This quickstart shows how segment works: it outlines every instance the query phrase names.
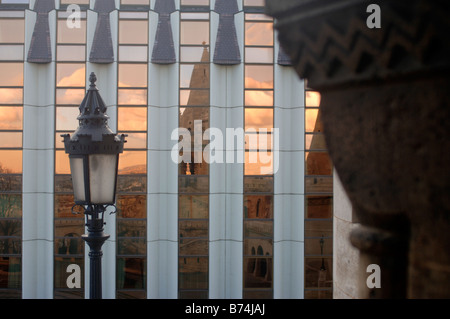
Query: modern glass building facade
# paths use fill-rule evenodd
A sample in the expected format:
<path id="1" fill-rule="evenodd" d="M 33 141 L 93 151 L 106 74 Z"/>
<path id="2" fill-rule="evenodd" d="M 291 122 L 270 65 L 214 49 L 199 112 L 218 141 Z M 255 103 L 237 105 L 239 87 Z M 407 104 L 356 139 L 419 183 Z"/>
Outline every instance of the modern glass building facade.
<path id="1" fill-rule="evenodd" d="M 78 107 L 87 91 L 89 73 L 95 72 L 100 93 L 108 107 L 109 125 L 114 131 L 129 135 L 120 159 L 115 214 L 107 215 L 105 230 L 110 236 L 103 247 L 103 297 L 111 298 L 332 298 L 332 212 L 333 206 L 332 171 L 320 125 L 319 95 L 298 78 L 279 46 L 273 27 L 274 21 L 264 14 L 263 0 L 0 0 L 0 298 L 87 298 L 89 271 L 88 248 L 80 236 L 85 233 L 84 215 L 73 211 L 73 197 L 68 155 L 64 151 L 61 134 L 72 133 L 77 127 Z M 70 288 L 67 283 L 70 266 L 76 264 L 81 269 L 81 286 Z"/>

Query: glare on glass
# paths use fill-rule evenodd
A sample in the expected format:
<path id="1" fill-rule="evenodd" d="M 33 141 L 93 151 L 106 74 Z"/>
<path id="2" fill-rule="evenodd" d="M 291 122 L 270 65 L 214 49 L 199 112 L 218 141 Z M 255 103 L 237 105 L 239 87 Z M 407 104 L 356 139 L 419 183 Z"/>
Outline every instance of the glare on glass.
<path id="1" fill-rule="evenodd" d="M 0 19 L 0 43 L 24 43 L 24 19 Z"/>
<path id="2" fill-rule="evenodd" d="M 148 52 L 147 46 L 126 46 L 123 45 L 119 46 L 119 61 L 124 62 L 146 62 L 147 60 L 147 50 Z"/>
<path id="3" fill-rule="evenodd" d="M 0 63 L 0 71 L 1 69 L 0 78 L 0 86 L 23 86 L 23 63 Z"/>
<path id="4" fill-rule="evenodd" d="M 9 130 L 21 130 L 23 125 L 23 108 L 18 106 L 13 106 L 9 107 L 5 106 L 0 106 L 0 129 Z"/>
<path id="5" fill-rule="evenodd" d="M 118 130 L 123 131 L 147 131 L 147 108 L 143 107 L 118 107 Z M 128 141 L 125 146 L 128 146 Z"/>
<path id="6" fill-rule="evenodd" d="M 273 67 L 272 65 L 245 65 L 245 88 L 266 89 L 273 89 L 273 82 L 274 78 Z"/>
<path id="7" fill-rule="evenodd" d="M 148 22 L 145 20 L 119 20 L 119 44 L 148 44 Z"/>
<path id="8" fill-rule="evenodd" d="M 181 44 L 197 44 L 195 45 L 209 44 L 209 22 L 203 21 L 181 21 Z"/>
<path id="9" fill-rule="evenodd" d="M 245 130 L 253 129 L 254 130 L 265 129 L 269 130 L 273 128 L 273 110 L 270 108 L 265 109 L 263 108 L 245 108 Z"/>
<path id="10" fill-rule="evenodd" d="M 306 91 L 305 94 L 305 105 L 308 107 L 318 107 L 320 106 L 321 96 L 319 92 L 313 91 Z"/>
<path id="11" fill-rule="evenodd" d="M 246 47 L 245 50 L 245 62 L 248 63 L 273 63 L 273 48 L 248 47 Z"/>
<path id="12" fill-rule="evenodd" d="M 0 104 L 22 104 L 23 90 L 24 89 L 18 88 L 0 88 Z"/>
<path id="13" fill-rule="evenodd" d="M 261 22 L 245 22 L 245 45 L 258 45 L 269 46 L 273 45 L 273 23 Z"/>
<path id="14" fill-rule="evenodd" d="M 86 43 L 86 20 L 80 20 L 80 28 L 69 28 L 66 19 L 58 20 L 57 43 L 69 43 L 73 44 L 78 43 L 82 44 Z"/>
<path id="15" fill-rule="evenodd" d="M 245 105 L 248 106 L 273 106 L 273 91 L 271 90 L 245 90 Z"/>
<path id="16" fill-rule="evenodd" d="M 320 113 L 318 108 L 313 108 L 309 109 L 305 109 L 305 131 L 308 132 L 321 132 L 323 131 L 322 126 L 322 124 L 320 120 Z"/>
<path id="17" fill-rule="evenodd" d="M 85 95 L 85 90 L 83 89 L 56 89 L 56 104 L 70 104 L 79 105 L 82 101 Z"/>
<path id="18" fill-rule="evenodd" d="M 57 107 L 56 110 L 56 130 L 60 130 L 75 131 L 77 128 L 79 124 L 77 118 L 80 112 L 78 107 Z"/>
<path id="19" fill-rule="evenodd" d="M 5 148 L 18 148 L 22 147 L 22 132 L 0 132 L 0 147 Z"/>
<path id="20" fill-rule="evenodd" d="M 118 69 L 118 87 L 147 87 L 147 64 L 119 64 Z"/>
<path id="21" fill-rule="evenodd" d="M 147 90 L 145 89 L 119 89 L 118 92 L 118 104 L 121 105 L 146 105 L 147 103 Z"/>
<path id="22" fill-rule="evenodd" d="M 22 45 L 0 45 L 0 60 L 8 61 L 12 61 L 23 60 L 24 54 L 24 46 Z"/>
<path id="23" fill-rule="evenodd" d="M 85 87 L 85 63 L 80 64 L 68 63 L 57 63 L 56 74 L 56 80 L 57 86 L 62 87 Z"/>
<path id="24" fill-rule="evenodd" d="M 56 57 L 58 61 L 84 61 L 85 59 L 86 53 L 86 49 L 84 45 L 58 45 L 57 48 Z"/>

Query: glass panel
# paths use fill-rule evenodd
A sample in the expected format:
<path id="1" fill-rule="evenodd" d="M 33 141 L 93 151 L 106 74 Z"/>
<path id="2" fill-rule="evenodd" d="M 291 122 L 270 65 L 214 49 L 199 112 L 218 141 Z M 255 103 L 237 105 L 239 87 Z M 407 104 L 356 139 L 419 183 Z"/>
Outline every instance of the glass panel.
<path id="1" fill-rule="evenodd" d="M 273 177 L 267 176 L 256 177 L 250 176 L 244 176 L 244 192 L 248 193 L 255 192 L 267 192 L 272 193 L 274 190 Z"/>
<path id="2" fill-rule="evenodd" d="M 61 0 L 61 4 L 89 4 L 89 0 Z"/>
<path id="3" fill-rule="evenodd" d="M 269 65 L 245 65 L 245 88 L 269 89 L 273 88 L 274 75 L 273 72 L 273 66 Z"/>
<path id="4" fill-rule="evenodd" d="M 305 152 L 305 171 L 306 175 L 332 175 L 332 164 L 328 152 Z"/>
<path id="5" fill-rule="evenodd" d="M 2 71 L 0 74 L 0 86 L 23 86 L 23 63 L 0 63 L 0 68 Z"/>
<path id="6" fill-rule="evenodd" d="M 18 148 L 22 147 L 22 133 L 20 132 L 0 132 L 0 147 L 8 148 Z"/>
<path id="7" fill-rule="evenodd" d="M 207 57 L 206 61 L 209 61 L 209 56 L 208 49 L 203 47 L 181 47 L 180 50 L 180 58 L 181 62 L 200 62 L 205 61 L 205 57 Z"/>
<path id="8" fill-rule="evenodd" d="M 0 43 L 24 43 L 24 19 L 0 19 Z"/>
<path id="9" fill-rule="evenodd" d="M 209 105 L 209 90 L 205 89 L 207 90 L 180 90 L 180 105 L 192 106 L 197 105 L 201 106 L 205 105 Z"/>
<path id="10" fill-rule="evenodd" d="M 209 13 L 205 12 L 181 12 L 181 19 L 184 20 L 208 20 L 209 18 Z"/>
<path id="11" fill-rule="evenodd" d="M 179 223 L 179 235 L 180 241 L 181 243 L 184 239 L 182 238 L 208 238 L 209 229 L 208 225 L 208 221 L 202 220 L 180 220 Z"/>
<path id="12" fill-rule="evenodd" d="M 118 92 L 118 104 L 121 105 L 146 105 L 147 103 L 147 90 L 145 89 L 119 89 Z"/>
<path id="13" fill-rule="evenodd" d="M 265 4 L 265 0 L 244 0 L 244 5 L 247 6 L 264 6 Z"/>
<path id="14" fill-rule="evenodd" d="M 147 131 L 147 107 L 118 107 L 118 131 Z M 128 142 L 124 145 L 127 146 Z"/>
<path id="15" fill-rule="evenodd" d="M 119 218 L 146 218 L 147 214 L 146 215 L 147 208 L 146 195 L 118 195 L 116 204 L 117 208 L 117 213 Z"/>
<path id="16" fill-rule="evenodd" d="M 307 299 L 333 299 L 333 292 L 332 288 L 327 288 L 329 289 L 324 288 L 320 289 L 314 288 L 314 290 L 311 290 L 305 289 L 304 294 L 304 298 Z"/>
<path id="17" fill-rule="evenodd" d="M 119 19 L 148 19 L 148 12 L 135 12 L 129 11 L 131 12 L 127 12 L 121 11 L 123 12 L 119 12 Z M 123 4 L 127 4 L 124 2 L 131 2 L 133 1 L 137 2 L 141 1 L 145 3 L 143 4 L 148 4 L 148 0 L 123 0 L 122 3 Z"/>
<path id="18" fill-rule="evenodd" d="M 273 218 L 273 195 L 244 195 L 244 218 Z"/>
<path id="19" fill-rule="evenodd" d="M 332 176 L 319 177 L 315 176 L 316 177 L 305 177 L 305 192 L 308 193 L 332 193 L 333 191 L 333 181 Z"/>
<path id="20" fill-rule="evenodd" d="M 117 289 L 141 289 L 145 288 L 146 262 L 144 258 L 118 258 L 116 267 L 117 269 L 117 278 L 116 285 Z"/>
<path id="21" fill-rule="evenodd" d="M 266 48 L 250 47 L 246 47 L 245 50 L 245 62 L 248 63 L 272 63 L 274 62 L 273 53 L 273 48 Z"/>
<path id="22" fill-rule="evenodd" d="M 244 290 L 243 293 L 243 299 L 272 299 L 273 297 L 273 291 L 270 289 L 259 290 L 255 290 L 251 289 L 253 290 Z"/>
<path id="23" fill-rule="evenodd" d="M 114 154 L 91 154 L 89 157 L 89 176 L 91 202 L 94 204 L 114 204 L 116 173 L 118 155 Z M 75 189 L 75 182 L 74 187 Z"/>
<path id="24" fill-rule="evenodd" d="M 208 253 L 209 241 L 204 239 L 184 239 L 180 241 L 179 250 L 179 256 L 204 256 L 208 255 Z"/>
<path id="25" fill-rule="evenodd" d="M 306 196 L 306 218 L 333 218 L 333 196 Z"/>
<path id="26" fill-rule="evenodd" d="M 273 239 L 269 238 L 270 239 L 263 239 L 259 238 L 257 239 L 245 239 L 244 242 L 244 252 L 243 250 L 244 256 L 272 256 L 273 254 Z"/>
<path id="27" fill-rule="evenodd" d="M 320 119 L 320 112 L 318 108 L 315 108 L 311 109 L 305 109 L 305 131 L 308 132 L 323 132 L 323 128 L 322 123 Z"/>
<path id="28" fill-rule="evenodd" d="M 254 238 L 258 238 L 265 237 L 272 238 L 273 236 L 273 221 L 271 220 L 244 220 L 244 237 Z"/>
<path id="29" fill-rule="evenodd" d="M 59 218 L 55 219 L 54 223 L 55 227 L 55 237 L 80 237 L 84 232 L 84 219 L 82 218 L 75 218 L 69 217 L 71 218 Z M 70 213 L 70 208 L 69 211 Z"/>
<path id="30" fill-rule="evenodd" d="M 24 89 L 18 88 L 0 88 L 0 104 L 22 104 L 23 90 Z"/>
<path id="31" fill-rule="evenodd" d="M 11 130 L 20 130 L 22 129 L 23 117 L 23 108 L 18 106 L 13 106 L 11 107 L 0 107 L 0 129 Z"/>
<path id="32" fill-rule="evenodd" d="M 197 152 L 191 152 L 189 157 L 187 161 L 183 159 L 179 165 L 179 175 L 209 175 L 209 164 L 205 160 L 202 150 Z M 180 156 L 184 156 L 184 154 L 180 154 Z"/>
<path id="33" fill-rule="evenodd" d="M 0 194 L 0 218 L 18 218 L 22 217 L 22 195 L 18 194 Z M 5 236 L 5 230 L 0 230 L 2 232 L 2 236 Z M 0 175 L 0 179 L 3 179 L 5 176 Z"/>
<path id="34" fill-rule="evenodd" d="M 180 67 L 180 88 L 209 88 L 210 75 L 209 64 L 181 64 Z"/>
<path id="35" fill-rule="evenodd" d="M 147 178 L 146 176 L 127 175 L 119 175 L 118 178 L 117 188 L 117 192 L 126 193 L 130 193 L 132 192 L 137 193 L 141 193 L 146 192 Z M 119 156 L 119 164 L 121 160 Z M 120 170 L 119 173 L 120 174 Z"/>
<path id="36" fill-rule="evenodd" d="M 178 177 L 178 183 L 179 193 L 208 193 L 209 191 L 209 177 L 207 176 L 183 175 Z"/>
<path id="37" fill-rule="evenodd" d="M 273 20 L 272 17 L 268 16 L 264 14 L 256 13 L 245 13 L 245 19 L 248 20 L 268 21 L 272 21 Z"/>
<path id="38" fill-rule="evenodd" d="M 184 219 L 184 218 L 189 219 L 207 219 L 209 212 L 209 195 L 179 195 L 178 210 L 179 208 L 179 218 Z"/>
<path id="39" fill-rule="evenodd" d="M 179 289 L 208 289 L 208 274 L 209 264 L 208 257 L 183 257 L 179 259 L 178 267 L 179 269 L 179 276 L 178 281 Z"/>
<path id="40" fill-rule="evenodd" d="M 85 69 L 85 64 L 57 63 L 56 80 L 56 85 L 60 87 L 85 87 L 85 76 L 86 78 Z"/>
<path id="41" fill-rule="evenodd" d="M 147 20 L 119 20 L 119 44 L 148 44 L 148 24 Z"/>
<path id="42" fill-rule="evenodd" d="M 317 288 L 332 287 L 332 271 L 333 273 L 332 264 L 332 258 L 305 258 L 305 288 Z"/>
<path id="43" fill-rule="evenodd" d="M 22 190 L 22 176 L 23 175 L 19 174 L 10 175 L 6 173 L 4 168 L 3 168 L 0 163 L 0 191 L 9 192 L 21 192 Z M 7 174 L 8 175 L 3 175 L 3 174 Z"/>
<path id="44" fill-rule="evenodd" d="M 65 153 L 66 152 L 62 150 L 58 150 L 56 151 L 55 152 L 55 174 L 71 174 L 70 167 L 69 155 Z"/>
<path id="45" fill-rule="evenodd" d="M 119 64 L 118 69 L 118 87 L 147 87 L 147 64 Z"/>
<path id="46" fill-rule="evenodd" d="M 331 256 L 333 252 L 333 240 L 334 239 L 330 238 L 320 237 L 322 238 L 306 238 L 305 241 L 305 256 L 309 256 L 314 255 L 319 256 L 326 255 Z"/>
<path id="47" fill-rule="evenodd" d="M 147 60 L 147 50 L 148 52 L 147 46 L 125 46 L 121 45 L 120 47 L 119 45 L 119 61 L 124 62 L 124 61 L 133 62 L 146 62 Z"/>
<path id="48" fill-rule="evenodd" d="M 140 133 L 124 132 L 127 134 L 126 141 L 125 145 L 124 146 L 125 149 L 141 149 L 146 148 L 147 142 L 147 134 L 145 133 Z"/>
<path id="49" fill-rule="evenodd" d="M 145 238 L 147 233 L 146 222 L 145 220 L 127 219 L 118 219 L 117 222 L 117 237 L 138 237 Z"/>
<path id="50" fill-rule="evenodd" d="M 273 263 L 271 257 L 267 258 L 267 257 L 252 258 L 244 257 L 244 270 L 243 268 L 244 276 L 244 288 L 271 288 L 272 286 L 273 271 L 272 267 Z"/>
<path id="51" fill-rule="evenodd" d="M 260 45 L 269 46 L 273 45 L 273 23 L 249 22 L 245 22 L 245 45 Z"/>
<path id="52" fill-rule="evenodd" d="M 140 290 L 118 290 L 120 291 L 116 291 L 116 298 L 119 299 L 146 299 L 146 291 Z"/>
<path id="53" fill-rule="evenodd" d="M 201 127 L 202 133 L 209 127 L 209 118 L 210 114 L 209 112 L 209 108 L 201 107 L 186 107 L 184 108 L 180 108 L 179 123 L 180 127 L 187 129 L 193 134 L 196 128 L 196 125 L 200 123 L 195 121 L 201 121 Z M 197 131 L 201 128 L 197 127 Z M 194 142 L 192 138 L 192 143 Z"/>
<path id="54" fill-rule="evenodd" d="M 273 91 L 271 90 L 245 90 L 245 105 L 248 106 L 273 106 Z"/>
<path id="55" fill-rule="evenodd" d="M 181 5 L 209 5 L 209 0 L 181 0 Z"/>
<path id="56" fill-rule="evenodd" d="M 0 219 L 0 236 L 14 236 L 21 237 L 22 233 L 22 223 L 20 219 L 15 220 L 17 219 L 12 220 L 8 219 Z"/>
<path id="57" fill-rule="evenodd" d="M 117 254 L 122 255 L 145 255 L 146 253 L 147 248 L 146 243 L 146 239 L 144 238 L 118 238 L 117 241 Z"/>
<path id="58" fill-rule="evenodd" d="M 305 238 L 310 237 L 315 237 L 319 239 L 323 236 L 326 237 L 330 237 L 330 239 L 333 235 L 333 223 L 332 219 L 314 219 L 312 220 L 305 220 Z"/>
<path id="59" fill-rule="evenodd" d="M 257 131 L 261 129 L 265 129 L 268 131 L 273 128 L 273 109 L 271 108 L 264 109 L 252 108 L 245 108 L 245 130 L 253 130 Z"/>
<path id="60" fill-rule="evenodd" d="M 21 288 L 22 284 L 22 262 L 20 257 L 0 257 L 0 263 L 1 267 L 0 276 L 0 288 Z"/>
<path id="61" fill-rule="evenodd" d="M 83 254 L 85 242 L 80 236 L 80 234 L 73 233 L 69 233 L 67 237 L 59 238 L 55 238 L 55 254 L 60 255 L 79 255 Z M 77 227 L 81 229 L 81 227 Z"/>
<path id="62" fill-rule="evenodd" d="M 86 20 L 80 20 L 80 28 L 68 28 L 66 19 L 62 19 L 58 20 L 57 43 L 67 43 L 76 44 L 74 43 L 85 44 L 86 42 Z"/>
<path id="63" fill-rule="evenodd" d="M 73 194 L 73 190 L 72 179 L 71 175 L 56 175 L 54 176 L 55 184 L 55 192 L 67 192 Z"/>
<path id="64" fill-rule="evenodd" d="M 319 92 L 313 91 L 305 91 L 305 105 L 308 107 L 318 107 L 320 106 L 321 96 Z"/>
<path id="65" fill-rule="evenodd" d="M 273 153 L 269 151 L 260 151 L 258 152 L 250 151 L 245 152 L 245 156 L 244 175 L 273 175 Z"/>
<path id="66" fill-rule="evenodd" d="M 80 282 L 82 288 L 84 285 L 84 257 L 55 257 L 54 262 L 54 288 L 60 288 L 67 289 L 67 279 L 69 275 L 67 271 L 68 266 L 72 264 L 76 264 L 80 267 L 81 273 L 81 277 Z M 80 298 L 79 294 L 83 295 L 83 291 L 81 289 L 78 293 L 71 292 L 65 291 L 58 292 L 58 296 L 66 298 L 75 298 L 73 297 Z"/>
<path id="67" fill-rule="evenodd" d="M 20 150 L 0 150 L 0 172 L 3 174 L 17 174 L 22 173 L 22 151 Z"/>
<path id="68" fill-rule="evenodd" d="M 119 158 L 119 174 L 146 174 L 147 168 L 147 151 L 124 151 Z"/>
<path id="69" fill-rule="evenodd" d="M 180 25 L 181 31 L 180 40 L 182 45 L 185 44 L 191 44 L 202 45 L 209 44 L 209 22 L 197 21 L 181 21 Z"/>
<path id="70" fill-rule="evenodd" d="M 0 45 L 0 60 L 12 61 L 19 60 L 24 60 L 24 46 L 22 45 Z"/>
<path id="71" fill-rule="evenodd" d="M 272 149 L 273 141 L 273 137 L 270 131 L 268 129 L 267 132 L 259 132 L 259 134 L 255 132 L 246 133 L 245 136 L 245 149 L 248 150 L 270 150 Z"/>
<path id="72" fill-rule="evenodd" d="M 322 134 L 305 134 L 305 149 L 318 150 L 326 150 L 327 148 L 325 138 L 326 137 Z"/>
<path id="73" fill-rule="evenodd" d="M 56 89 L 56 104 L 67 104 L 80 105 L 86 93 L 84 89 Z"/>
<path id="74" fill-rule="evenodd" d="M 79 117 L 80 112 L 78 107 L 56 107 L 56 129 L 64 131 L 64 130 L 73 132 L 74 131 L 78 128 L 79 122 L 77 119 L 78 115 Z"/>
<path id="75" fill-rule="evenodd" d="M 58 45 L 57 47 L 57 51 L 56 55 L 58 61 L 85 61 L 86 59 L 86 49 L 84 45 L 78 45 L 74 46 L 66 45 Z"/>

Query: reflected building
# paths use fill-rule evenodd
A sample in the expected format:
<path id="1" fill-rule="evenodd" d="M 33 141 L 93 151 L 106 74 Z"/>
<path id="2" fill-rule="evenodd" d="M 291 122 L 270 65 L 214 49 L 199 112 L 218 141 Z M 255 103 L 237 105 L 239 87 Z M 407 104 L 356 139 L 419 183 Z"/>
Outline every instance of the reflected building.
<path id="1" fill-rule="evenodd" d="M 74 207 L 69 161 L 60 136 L 76 129 L 79 106 L 86 92 L 89 73 L 96 72 L 98 90 L 108 107 L 109 124 L 115 132 L 128 135 L 124 150 L 120 156 L 115 214 L 106 215 L 105 232 L 111 235 L 103 247 L 103 297 L 108 298 L 332 298 L 332 209 L 333 189 L 332 168 L 327 154 L 320 123 L 319 96 L 298 78 L 276 38 L 273 19 L 264 14 L 264 0 L 77 0 L 81 10 L 77 27 L 70 27 L 70 16 L 66 11 L 72 0 L 0 1 L 0 178 L 0 298 L 85 298 L 89 295 L 87 250 L 80 236 L 85 233 L 84 217 Z M 80 288 L 67 287 L 68 265 L 80 265 L 82 279 Z M 216 141 L 214 151 L 207 148 L 212 141 L 207 129 L 219 129 L 224 140 Z M 179 150 L 176 144 L 182 141 L 181 128 L 190 134 L 190 149 Z"/>

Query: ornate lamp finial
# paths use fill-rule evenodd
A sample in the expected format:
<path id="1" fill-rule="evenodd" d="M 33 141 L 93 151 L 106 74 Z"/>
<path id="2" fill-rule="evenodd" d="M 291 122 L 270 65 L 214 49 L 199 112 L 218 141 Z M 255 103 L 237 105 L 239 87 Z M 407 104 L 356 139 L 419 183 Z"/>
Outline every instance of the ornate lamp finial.
<path id="1" fill-rule="evenodd" d="M 90 86 L 93 87 L 95 87 L 95 83 L 97 80 L 97 78 L 94 72 L 91 72 L 89 79 L 90 83 L 91 82 Z"/>

